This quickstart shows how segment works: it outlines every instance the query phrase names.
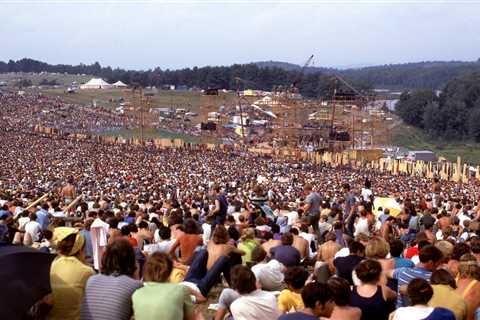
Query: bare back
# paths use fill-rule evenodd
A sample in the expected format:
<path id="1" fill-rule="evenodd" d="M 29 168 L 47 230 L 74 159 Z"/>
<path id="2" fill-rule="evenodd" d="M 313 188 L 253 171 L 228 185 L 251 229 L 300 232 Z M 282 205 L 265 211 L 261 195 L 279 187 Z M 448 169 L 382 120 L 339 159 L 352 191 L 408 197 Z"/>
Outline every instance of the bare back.
<path id="1" fill-rule="evenodd" d="M 295 235 L 294 238 L 292 246 L 297 249 L 300 253 L 302 259 L 308 256 L 309 250 L 308 245 L 308 241 L 301 237 Z"/>
<path id="2" fill-rule="evenodd" d="M 229 256 L 231 252 L 236 248 L 229 244 L 216 244 L 212 242 L 214 241 L 209 241 L 207 248 L 208 253 L 207 270 L 209 270 L 221 256 Z"/>
<path id="3" fill-rule="evenodd" d="M 270 249 L 278 246 L 281 245 L 281 241 L 280 240 L 276 240 L 270 239 L 270 240 L 266 242 L 261 245 L 264 250 L 266 251 L 268 256 L 270 256 Z"/>

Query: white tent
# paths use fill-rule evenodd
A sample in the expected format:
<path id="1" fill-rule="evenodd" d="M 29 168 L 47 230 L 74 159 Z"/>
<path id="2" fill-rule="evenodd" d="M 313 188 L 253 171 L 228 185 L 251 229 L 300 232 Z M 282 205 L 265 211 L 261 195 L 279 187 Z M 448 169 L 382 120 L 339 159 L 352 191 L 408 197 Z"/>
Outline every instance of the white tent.
<path id="1" fill-rule="evenodd" d="M 115 82 L 113 85 L 113 87 L 118 88 L 124 88 L 129 87 L 126 84 L 119 80 L 120 81 Z"/>
<path id="2" fill-rule="evenodd" d="M 112 85 L 100 78 L 93 78 L 86 83 L 80 86 L 80 89 L 107 89 L 112 88 Z"/>

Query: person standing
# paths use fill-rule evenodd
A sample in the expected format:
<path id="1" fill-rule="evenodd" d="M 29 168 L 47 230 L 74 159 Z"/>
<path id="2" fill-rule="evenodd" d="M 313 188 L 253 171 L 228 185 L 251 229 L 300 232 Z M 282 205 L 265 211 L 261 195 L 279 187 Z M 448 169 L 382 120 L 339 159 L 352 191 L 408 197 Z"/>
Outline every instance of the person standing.
<path id="1" fill-rule="evenodd" d="M 224 224 L 226 217 L 228 209 L 228 202 L 226 196 L 222 193 L 221 188 L 220 186 L 216 186 L 213 188 L 213 192 L 215 203 L 215 207 L 212 212 L 212 213 L 215 217 L 215 219 L 214 223 L 212 227 L 212 230 L 214 230 L 216 225 L 219 224 Z"/>
<path id="2" fill-rule="evenodd" d="M 70 176 L 67 181 L 67 184 L 62 188 L 61 193 L 62 196 L 64 200 L 65 205 L 67 205 L 71 203 L 76 196 L 76 189 L 74 185 L 74 180 L 72 176 Z"/>
<path id="3" fill-rule="evenodd" d="M 313 227 L 317 234 L 319 231 L 318 221 L 319 223 L 320 210 L 321 198 L 318 192 L 314 192 L 313 187 L 309 184 L 304 185 L 304 192 L 306 196 L 305 200 L 305 204 L 303 207 L 304 213 L 310 218 L 310 223 Z"/>

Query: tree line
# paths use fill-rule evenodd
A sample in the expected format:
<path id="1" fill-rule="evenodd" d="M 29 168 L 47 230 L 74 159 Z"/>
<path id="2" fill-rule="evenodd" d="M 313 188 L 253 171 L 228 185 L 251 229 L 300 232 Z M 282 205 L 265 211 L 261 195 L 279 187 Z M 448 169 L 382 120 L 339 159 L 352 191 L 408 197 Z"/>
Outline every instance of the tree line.
<path id="1" fill-rule="evenodd" d="M 249 64 L 235 64 L 231 66 L 201 67 L 186 68 L 177 70 L 163 70 L 159 68 L 144 71 L 126 70 L 118 68 L 103 67 L 97 62 L 91 64 L 67 65 L 63 64 L 53 65 L 31 59 L 25 58 L 17 61 L 0 62 L 0 73 L 13 72 L 32 72 L 37 73 L 42 72 L 76 74 L 85 74 L 100 77 L 109 82 L 115 82 L 119 80 L 129 85 L 152 86 L 160 87 L 164 85 L 186 86 L 190 88 L 194 87 L 202 89 L 215 88 L 233 90 L 246 88 L 269 91 L 275 88 L 281 87 L 286 88 L 297 82 L 296 86 L 301 94 L 307 97 L 318 98 L 328 98 L 333 94 L 335 83 L 331 75 L 327 75 L 320 72 L 301 74 L 300 70 L 287 70 L 277 67 L 260 67 L 253 63 Z M 247 80 L 238 84 L 236 78 Z"/>
<path id="2" fill-rule="evenodd" d="M 407 91 L 402 94 L 396 108 L 396 112 L 406 123 L 424 130 L 429 136 L 446 140 L 474 140 L 480 143 L 480 72 L 472 72 L 449 81 L 440 94 L 432 90 L 423 90 Z"/>

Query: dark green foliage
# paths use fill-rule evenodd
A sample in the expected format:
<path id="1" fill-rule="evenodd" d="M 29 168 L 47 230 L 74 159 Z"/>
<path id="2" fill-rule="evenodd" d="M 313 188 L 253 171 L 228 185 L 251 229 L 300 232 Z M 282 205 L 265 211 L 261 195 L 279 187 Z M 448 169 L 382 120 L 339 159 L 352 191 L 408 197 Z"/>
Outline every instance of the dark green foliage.
<path id="1" fill-rule="evenodd" d="M 32 81 L 28 79 L 23 79 L 21 80 L 20 80 L 15 83 L 15 87 L 20 88 L 24 88 L 32 86 Z"/>
<path id="2" fill-rule="evenodd" d="M 396 112 L 407 124 L 422 128 L 424 127 L 424 115 L 426 107 L 437 100 L 435 93 L 431 90 L 421 90 L 419 91 L 409 92 L 405 92 L 400 96 L 400 100 L 396 107 Z"/>
<path id="3" fill-rule="evenodd" d="M 58 85 L 58 83 L 56 79 L 48 80 L 44 78 L 45 79 L 42 79 L 39 83 L 39 85 L 44 86 L 51 86 Z"/>
<path id="4" fill-rule="evenodd" d="M 402 94 L 400 101 L 397 107 L 397 112 L 402 119 L 407 123 L 417 127 L 422 128 L 432 137 L 448 140 L 473 140 L 480 141 L 480 73 L 476 72 L 467 74 L 461 77 L 454 79 L 447 84 L 438 98 L 436 98 L 432 91 L 417 91 Z"/>
<path id="5" fill-rule="evenodd" d="M 312 67 L 305 68 L 306 73 L 320 72 L 324 74 L 337 74 L 349 80 L 349 82 L 366 83 L 373 87 L 381 87 L 401 89 L 440 89 L 444 87 L 447 82 L 466 73 L 474 71 L 480 71 L 480 59 L 477 61 L 466 62 L 462 61 L 430 61 L 411 63 L 384 65 L 360 68 L 340 70 L 330 68 Z M 278 67 L 287 70 L 300 70 L 302 66 L 288 63 L 272 61 L 258 62 L 256 64 L 262 67 Z"/>

